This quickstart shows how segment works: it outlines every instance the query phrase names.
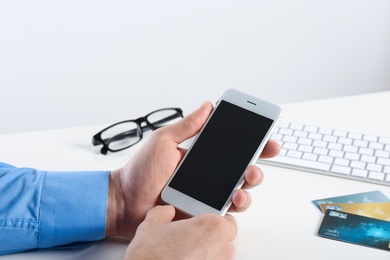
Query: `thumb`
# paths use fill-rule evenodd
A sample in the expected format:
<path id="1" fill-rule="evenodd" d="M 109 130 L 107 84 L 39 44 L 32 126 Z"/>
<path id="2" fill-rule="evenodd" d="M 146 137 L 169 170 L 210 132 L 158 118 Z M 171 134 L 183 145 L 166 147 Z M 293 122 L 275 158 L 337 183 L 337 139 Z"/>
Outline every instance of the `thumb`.
<path id="1" fill-rule="evenodd" d="M 171 222 L 175 216 L 175 209 L 174 207 L 170 205 L 165 205 L 167 206 L 157 206 L 149 210 L 145 218 L 144 223 L 146 225 L 149 227 L 159 226 L 160 225 Z"/>
<path id="2" fill-rule="evenodd" d="M 224 217 L 228 224 L 229 229 L 228 227 L 226 230 L 231 241 L 232 241 L 236 238 L 238 230 L 237 223 L 235 219 L 232 215 L 226 214 Z"/>
<path id="3" fill-rule="evenodd" d="M 168 130 L 169 134 L 174 142 L 180 143 L 196 135 L 200 130 L 206 121 L 213 109 L 213 105 L 209 102 L 205 102 L 196 110 L 190 114 L 174 124 L 166 126 L 165 129 Z"/>

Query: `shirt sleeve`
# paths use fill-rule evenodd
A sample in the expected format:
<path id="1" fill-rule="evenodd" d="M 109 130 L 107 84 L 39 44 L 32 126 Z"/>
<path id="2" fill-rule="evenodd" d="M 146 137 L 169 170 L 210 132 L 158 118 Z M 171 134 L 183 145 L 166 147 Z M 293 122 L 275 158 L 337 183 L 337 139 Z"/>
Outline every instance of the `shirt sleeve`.
<path id="1" fill-rule="evenodd" d="M 106 210 L 108 194 L 109 171 L 57 172 L 50 172 L 27 168 L 18 168 L 0 162 L 0 255 L 38 248 L 46 248 L 75 243 L 76 248 L 82 242 L 90 242 L 105 238 L 106 218 Z"/>

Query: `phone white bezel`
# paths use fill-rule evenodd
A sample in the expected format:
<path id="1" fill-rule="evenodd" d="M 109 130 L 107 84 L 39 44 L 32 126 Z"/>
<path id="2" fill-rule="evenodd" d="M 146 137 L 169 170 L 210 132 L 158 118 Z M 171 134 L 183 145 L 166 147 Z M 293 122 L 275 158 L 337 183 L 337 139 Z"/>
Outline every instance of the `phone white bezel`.
<path id="1" fill-rule="evenodd" d="M 244 182 L 244 174 L 242 173 L 241 177 L 235 187 L 231 192 L 229 196 L 221 210 L 216 209 L 185 194 L 169 186 L 170 183 L 191 149 L 194 143 L 196 143 L 197 139 L 202 133 L 203 130 L 219 105 L 221 100 L 223 100 L 242 108 L 273 120 L 273 122 L 252 158 L 248 166 L 255 163 L 260 155 L 281 117 L 281 109 L 276 105 L 271 103 L 234 89 L 227 89 L 224 93 L 216 105 L 216 106 L 209 117 L 186 154 L 165 186 L 161 194 L 161 198 L 165 203 L 173 205 L 179 210 L 184 212 L 192 216 L 208 213 L 223 215 L 226 213 L 231 204 L 231 198 L 234 191 L 242 186 Z"/>

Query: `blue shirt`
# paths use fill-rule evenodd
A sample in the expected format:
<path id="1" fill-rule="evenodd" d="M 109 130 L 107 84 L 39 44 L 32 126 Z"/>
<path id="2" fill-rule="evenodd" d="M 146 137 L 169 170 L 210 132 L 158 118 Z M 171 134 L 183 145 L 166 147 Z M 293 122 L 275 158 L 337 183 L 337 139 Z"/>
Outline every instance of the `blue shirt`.
<path id="1" fill-rule="evenodd" d="M 109 171 L 97 172 L 50 172 L 27 168 L 18 168 L 0 162 L 0 255 L 38 248 L 48 248 L 75 243 L 74 247 L 82 242 L 87 242 L 99 240 L 105 238 L 106 216 L 106 210 L 108 194 Z"/>

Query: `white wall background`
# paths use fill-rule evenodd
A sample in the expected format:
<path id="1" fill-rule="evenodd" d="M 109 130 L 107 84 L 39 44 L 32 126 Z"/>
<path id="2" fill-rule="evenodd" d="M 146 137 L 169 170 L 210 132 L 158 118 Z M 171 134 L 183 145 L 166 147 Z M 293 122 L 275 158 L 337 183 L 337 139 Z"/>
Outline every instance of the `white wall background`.
<path id="1" fill-rule="evenodd" d="M 167 106 L 183 106 L 187 103 L 198 104 L 205 100 L 215 101 L 226 88 L 234 87 L 277 103 L 285 103 L 386 90 L 390 90 L 390 1 L 384 0 L 212 0 L 185 1 L 179 0 L 128 1 L 118 0 L 1 0 L 0 8 L 0 133 L 7 133 L 112 122 L 137 117 L 154 109 Z"/>

